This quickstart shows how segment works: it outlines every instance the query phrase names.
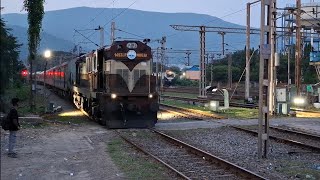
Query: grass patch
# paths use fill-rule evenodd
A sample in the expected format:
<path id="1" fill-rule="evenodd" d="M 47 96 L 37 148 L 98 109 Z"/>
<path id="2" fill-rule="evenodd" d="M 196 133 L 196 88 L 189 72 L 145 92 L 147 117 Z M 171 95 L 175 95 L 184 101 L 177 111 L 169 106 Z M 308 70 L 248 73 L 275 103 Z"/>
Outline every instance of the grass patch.
<path id="1" fill-rule="evenodd" d="M 318 170 L 314 167 L 309 167 L 311 166 L 302 162 L 294 162 L 290 161 L 292 162 L 284 162 L 284 165 L 276 170 L 282 173 L 284 173 L 296 178 L 304 180 L 305 179 L 320 179 L 320 171 Z"/>
<path id="2" fill-rule="evenodd" d="M 42 118 L 52 121 L 60 122 L 62 123 L 69 124 L 67 123 L 74 124 L 79 124 L 88 123 L 89 121 L 87 117 L 83 115 L 84 116 L 60 116 L 56 114 L 49 114 L 51 115 L 46 115 Z"/>
<path id="3" fill-rule="evenodd" d="M 170 96 L 178 97 L 193 98 L 197 98 L 198 96 L 198 94 L 192 94 L 184 93 L 170 92 L 164 92 L 163 95 Z"/>
<path id="4" fill-rule="evenodd" d="M 228 109 L 223 111 L 219 111 L 217 112 L 218 114 L 229 118 L 244 119 L 257 119 L 259 114 L 258 109 L 240 108 L 230 108 Z"/>
<path id="5" fill-rule="evenodd" d="M 168 175 L 167 171 L 164 167 L 157 163 L 151 161 L 140 155 L 134 152 L 137 152 L 131 148 L 128 148 L 128 146 L 124 141 L 119 138 L 117 138 L 107 144 L 107 150 L 115 163 L 125 174 L 125 176 L 129 178 L 130 179 L 153 179 L 158 180 L 167 179 L 171 179 L 173 178 Z"/>
<path id="6" fill-rule="evenodd" d="M 202 106 L 198 105 L 188 104 L 185 102 L 174 100 L 165 100 L 160 102 L 163 104 L 169 105 L 174 106 L 175 106 L 183 108 L 193 109 L 198 110 L 206 111 L 210 111 L 211 110 L 207 107 Z"/>

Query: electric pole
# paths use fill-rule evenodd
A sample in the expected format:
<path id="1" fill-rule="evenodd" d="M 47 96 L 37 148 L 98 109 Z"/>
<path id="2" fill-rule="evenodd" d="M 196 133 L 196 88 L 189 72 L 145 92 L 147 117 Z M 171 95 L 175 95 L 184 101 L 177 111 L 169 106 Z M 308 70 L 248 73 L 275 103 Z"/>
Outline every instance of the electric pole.
<path id="1" fill-rule="evenodd" d="M 199 97 L 206 97 L 205 82 L 205 33 L 208 32 L 223 32 L 223 43 L 222 41 L 223 47 L 223 54 L 224 52 L 224 35 L 227 33 L 240 33 L 244 34 L 246 31 L 246 29 L 240 28 L 234 28 L 220 27 L 200 26 L 179 25 L 169 25 L 172 27 L 177 30 L 182 31 L 196 31 L 200 33 L 200 73 L 199 92 Z M 258 29 L 250 29 L 250 34 L 260 34 L 260 30 Z"/>
<path id="2" fill-rule="evenodd" d="M 251 50 L 250 43 L 250 32 L 251 24 L 250 26 L 251 16 L 251 12 L 250 14 L 251 8 L 249 7 L 253 4 L 260 2 L 260 0 L 250 3 L 247 3 L 247 16 L 246 37 L 246 67 L 245 84 L 245 98 L 247 101 L 250 96 L 250 48 Z"/>
<path id="3" fill-rule="evenodd" d="M 97 26 L 99 27 L 94 30 L 99 30 L 100 32 L 100 47 L 102 48 L 104 45 L 104 28 L 100 26 Z"/>
<path id="4" fill-rule="evenodd" d="M 229 89 L 232 89 L 232 68 L 231 70 L 232 66 L 232 55 L 230 52 L 228 55 L 228 85 Z"/>
<path id="5" fill-rule="evenodd" d="M 190 66 L 190 58 L 191 52 L 189 51 L 186 52 L 187 58 L 187 66 Z"/>
<path id="6" fill-rule="evenodd" d="M 110 39 L 111 43 L 109 44 L 113 44 L 113 43 L 115 39 L 115 28 L 116 30 L 115 26 L 115 22 L 112 22 L 111 25 L 111 34 Z"/>
<path id="7" fill-rule="evenodd" d="M 258 158 L 267 158 L 269 142 L 269 109 L 268 111 L 269 103 L 268 99 L 269 93 L 269 89 L 270 81 L 272 81 L 269 76 L 270 66 L 270 60 L 272 55 L 271 52 L 271 46 L 273 46 L 271 43 L 271 38 L 272 34 L 271 34 L 272 19 L 273 9 L 276 9 L 276 0 L 261 0 L 261 6 L 260 29 L 260 52 L 259 75 L 259 119 L 258 142 Z M 267 14 L 267 22 L 266 18 L 265 14 Z"/>
<path id="8" fill-rule="evenodd" d="M 270 8 L 271 12 L 269 14 L 270 18 L 270 45 L 271 55 L 269 63 L 269 68 L 268 72 L 269 78 L 268 76 L 269 82 L 269 112 L 271 115 L 275 113 L 275 85 L 275 63 L 276 43 L 276 5 L 275 1 L 273 1 Z"/>
<path id="9" fill-rule="evenodd" d="M 206 81 L 205 72 L 206 67 L 205 60 L 205 33 L 206 31 L 205 26 L 200 26 L 200 32 L 199 30 L 200 36 L 200 74 L 199 91 L 199 97 L 202 98 L 206 98 L 206 92 L 205 85 Z"/>
<path id="10" fill-rule="evenodd" d="M 210 70 L 211 68 L 210 75 L 211 75 L 210 82 L 210 86 L 213 86 L 213 66 L 214 54 L 211 54 L 211 64 L 210 68 L 211 66 Z"/>
<path id="11" fill-rule="evenodd" d="M 166 47 L 165 49 L 166 43 L 166 36 L 163 36 L 160 42 L 161 44 L 161 67 L 160 74 L 161 72 L 160 87 L 160 91 L 161 93 L 159 94 L 162 94 L 163 86 L 163 66 L 165 58 L 165 51 Z"/>
<path id="12" fill-rule="evenodd" d="M 297 91 L 297 95 L 300 95 L 301 91 L 301 50 L 302 52 L 301 45 L 301 0 L 296 0 L 296 37 L 296 45 L 295 62 L 295 83 Z"/>
<path id="13" fill-rule="evenodd" d="M 225 53 L 225 47 L 224 49 L 225 41 L 225 34 L 227 33 L 222 31 L 217 33 L 220 34 L 222 37 L 222 54 L 224 57 Z"/>

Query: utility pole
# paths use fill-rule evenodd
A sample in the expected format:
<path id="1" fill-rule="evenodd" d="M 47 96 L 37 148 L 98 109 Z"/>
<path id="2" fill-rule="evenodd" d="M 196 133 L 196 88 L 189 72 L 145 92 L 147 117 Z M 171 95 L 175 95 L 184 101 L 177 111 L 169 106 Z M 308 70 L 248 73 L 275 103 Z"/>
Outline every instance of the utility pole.
<path id="1" fill-rule="evenodd" d="M 301 50 L 302 52 L 301 45 L 301 0 L 296 0 L 296 38 L 296 45 L 295 62 L 295 83 L 297 91 L 297 95 L 300 95 L 301 93 Z"/>
<path id="2" fill-rule="evenodd" d="M 269 82 L 273 80 L 268 76 L 270 68 L 270 64 L 269 61 L 271 57 L 271 48 L 272 44 L 270 44 L 271 38 L 271 33 L 270 35 L 272 20 L 271 22 L 272 13 L 272 9 L 275 9 L 275 4 L 276 0 L 261 0 L 261 6 L 260 29 L 260 53 L 259 76 L 259 119 L 258 142 L 258 158 L 267 158 L 269 142 L 269 109 L 268 111 L 269 102 L 268 100 L 269 90 L 268 86 L 270 85 Z M 267 22 L 265 15 L 267 11 Z"/>
<path id="3" fill-rule="evenodd" d="M 157 56 L 156 67 L 156 84 L 157 92 L 159 92 L 159 83 L 158 85 L 159 77 L 159 66 L 158 68 L 159 60 L 159 47 L 157 47 L 156 56 Z"/>
<path id="4" fill-rule="evenodd" d="M 172 27 L 177 30 L 182 31 L 196 31 L 200 33 L 200 72 L 199 93 L 199 97 L 206 97 L 205 82 L 205 33 L 208 32 L 217 32 L 223 34 L 223 43 L 222 41 L 223 47 L 223 56 L 224 54 L 224 35 L 227 33 L 236 33 L 245 34 L 246 30 L 247 29 L 239 28 L 217 27 L 203 26 L 199 26 L 179 25 L 169 25 Z M 256 29 L 250 29 L 250 34 L 260 34 L 260 30 Z"/>
<path id="5" fill-rule="evenodd" d="M 231 70 L 232 66 L 232 55 L 230 52 L 228 55 L 228 88 L 231 89 L 232 89 L 232 68 Z"/>
<path id="6" fill-rule="evenodd" d="M 190 58 L 191 52 L 189 51 L 186 52 L 187 58 L 187 66 L 190 66 Z"/>
<path id="7" fill-rule="evenodd" d="M 224 57 L 225 53 L 225 47 L 224 49 L 225 41 L 225 34 L 227 33 L 222 31 L 217 33 L 220 34 L 222 37 L 222 54 Z"/>
<path id="8" fill-rule="evenodd" d="M 206 67 L 205 60 L 205 33 L 206 31 L 205 26 L 200 26 L 200 59 L 200 74 L 199 91 L 199 97 L 202 98 L 206 98 L 206 92 L 205 85 L 206 81 L 205 72 Z"/>
<path id="9" fill-rule="evenodd" d="M 210 82 L 210 86 L 213 86 L 213 66 L 214 54 L 211 54 L 211 67 L 210 65 L 211 69 L 210 74 L 211 75 Z"/>
<path id="10" fill-rule="evenodd" d="M 287 49 L 287 74 L 288 78 L 287 76 L 288 80 L 287 78 L 288 91 L 289 91 L 290 83 L 291 85 L 290 70 L 290 62 L 291 50 L 291 46 L 288 46 Z"/>
<path id="11" fill-rule="evenodd" d="M 270 19 L 271 17 L 270 24 L 270 45 L 271 55 L 269 63 L 269 74 L 268 72 L 269 78 L 268 76 L 269 82 L 269 112 L 271 115 L 275 113 L 274 110 L 275 112 L 275 80 L 276 82 L 275 75 L 275 63 L 276 43 L 276 4 L 274 0 L 273 2 L 272 0 L 270 10 L 272 11 L 269 13 Z"/>
<path id="12" fill-rule="evenodd" d="M 245 84 L 245 98 L 247 101 L 250 96 L 250 47 L 251 49 L 250 42 L 250 32 L 251 24 L 250 26 L 251 16 L 251 10 L 250 6 L 253 4 L 260 2 L 260 0 L 250 3 L 247 3 L 247 16 L 246 37 L 246 67 Z"/>
<path id="13" fill-rule="evenodd" d="M 115 39 L 115 28 L 116 30 L 115 26 L 115 22 L 112 22 L 111 25 L 111 34 L 110 39 L 111 43 L 109 44 L 113 44 L 113 43 Z"/>
<path id="14" fill-rule="evenodd" d="M 100 32 L 100 47 L 101 49 L 104 45 L 104 28 L 100 26 L 97 26 L 99 27 L 94 30 L 99 30 Z"/>
<path id="15" fill-rule="evenodd" d="M 166 43 L 166 36 L 163 36 L 160 42 L 161 44 L 161 68 L 160 72 L 161 70 L 160 74 L 161 72 L 160 87 L 160 91 L 161 93 L 159 94 L 162 94 L 163 86 L 163 66 L 165 58 L 165 51 L 166 47 L 165 49 Z"/>

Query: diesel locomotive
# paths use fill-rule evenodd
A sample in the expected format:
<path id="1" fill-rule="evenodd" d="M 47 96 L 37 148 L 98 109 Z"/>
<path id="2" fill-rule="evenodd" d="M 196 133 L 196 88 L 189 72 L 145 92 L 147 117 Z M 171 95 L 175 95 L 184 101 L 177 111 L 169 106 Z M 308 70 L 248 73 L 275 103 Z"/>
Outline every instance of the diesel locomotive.
<path id="1" fill-rule="evenodd" d="M 38 72 L 36 80 L 43 83 L 45 79 L 47 85 L 51 86 L 56 91 L 65 96 L 70 97 L 77 108 L 81 109 L 87 112 L 91 117 L 109 128 L 137 128 L 154 127 L 157 121 L 157 112 L 159 108 L 159 97 L 156 89 L 155 78 L 152 74 L 152 57 L 151 48 L 142 42 L 138 41 L 115 41 L 111 46 L 98 49 L 82 55 L 50 69 L 45 72 Z"/>

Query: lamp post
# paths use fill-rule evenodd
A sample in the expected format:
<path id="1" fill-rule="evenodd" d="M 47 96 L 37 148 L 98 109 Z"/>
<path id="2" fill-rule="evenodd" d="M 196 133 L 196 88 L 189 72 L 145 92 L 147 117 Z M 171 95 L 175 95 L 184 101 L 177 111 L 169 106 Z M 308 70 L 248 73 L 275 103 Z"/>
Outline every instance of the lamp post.
<path id="1" fill-rule="evenodd" d="M 218 87 L 214 86 L 207 86 L 206 89 L 208 91 L 215 92 L 219 92 L 224 98 L 224 108 L 222 109 L 228 109 L 229 107 L 229 93 L 227 89 L 218 89 Z M 214 110 L 214 111 L 219 109 L 219 105 L 218 103 L 220 102 L 215 101 L 211 101 L 210 103 L 210 107 L 216 108 Z"/>
<path id="2" fill-rule="evenodd" d="M 45 50 L 44 54 L 45 60 L 46 58 L 44 73 L 44 87 L 43 92 L 45 97 L 46 93 L 45 94 L 46 90 L 45 92 L 46 85 L 46 76 L 47 72 L 46 74 L 47 66 L 48 59 L 51 57 L 51 51 L 49 50 Z"/>
<path id="3" fill-rule="evenodd" d="M 212 91 L 213 92 L 217 92 L 218 91 L 223 95 L 224 99 L 224 109 L 228 109 L 229 107 L 229 94 L 228 90 L 224 89 L 213 88 Z"/>

